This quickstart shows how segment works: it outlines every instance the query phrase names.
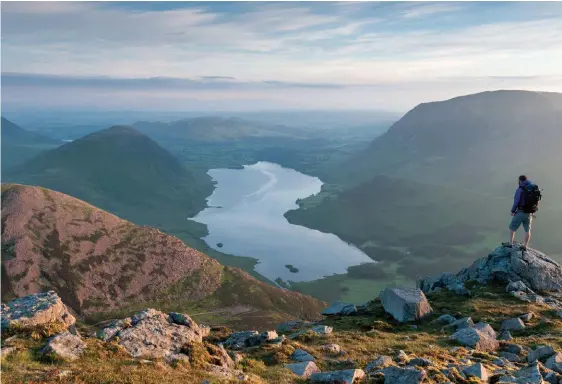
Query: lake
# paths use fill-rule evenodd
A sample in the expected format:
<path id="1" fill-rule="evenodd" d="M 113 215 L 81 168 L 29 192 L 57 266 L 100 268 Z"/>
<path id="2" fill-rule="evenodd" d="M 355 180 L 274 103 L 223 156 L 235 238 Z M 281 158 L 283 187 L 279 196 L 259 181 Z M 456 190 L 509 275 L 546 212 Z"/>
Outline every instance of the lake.
<path id="1" fill-rule="evenodd" d="M 289 210 L 297 208 L 296 200 L 318 193 L 323 183 L 317 178 L 269 162 L 259 162 L 240 169 L 213 169 L 208 172 L 216 183 L 216 188 L 208 200 L 208 207 L 192 219 L 208 225 L 209 235 L 203 239 L 213 248 L 229 254 L 256 258 L 260 261 L 256 266 L 256 271 L 272 280 L 279 278 L 285 281 L 310 281 L 337 273 L 346 273 L 347 267 L 373 261 L 369 257 L 358 249 L 344 242 L 336 236 L 288 223 L 283 214 Z M 285 265 L 290 265 L 299 270 L 291 272 Z"/>

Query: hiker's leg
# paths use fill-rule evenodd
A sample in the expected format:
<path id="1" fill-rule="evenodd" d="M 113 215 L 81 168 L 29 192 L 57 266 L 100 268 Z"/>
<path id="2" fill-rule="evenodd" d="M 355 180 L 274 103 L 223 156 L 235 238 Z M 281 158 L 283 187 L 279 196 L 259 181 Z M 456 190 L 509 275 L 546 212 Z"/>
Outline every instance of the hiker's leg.
<path id="1" fill-rule="evenodd" d="M 527 248 L 529 242 L 531 237 L 531 232 L 529 231 L 530 232 L 526 232 L 525 235 L 524 243 L 524 247 Z"/>
<path id="2" fill-rule="evenodd" d="M 514 244 L 515 236 L 515 234 L 519 227 L 521 226 L 522 222 L 522 218 L 519 211 L 514 216 L 512 216 L 512 219 L 509 226 L 510 232 L 510 240 L 509 244 L 512 245 Z"/>
<path id="3" fill-rule="evenodd" d="M 525 219 L 522 223 L 525 231 L 525 235 L 524 246 L 526 249 L 531 238 L 532 214 L 527 214 Z"/>

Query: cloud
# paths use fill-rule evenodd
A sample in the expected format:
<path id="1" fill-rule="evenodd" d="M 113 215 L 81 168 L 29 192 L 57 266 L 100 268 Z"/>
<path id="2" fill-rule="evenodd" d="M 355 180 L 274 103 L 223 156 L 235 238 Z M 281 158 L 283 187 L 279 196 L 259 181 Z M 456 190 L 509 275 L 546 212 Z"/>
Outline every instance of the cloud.
<path id="1" fill-rule="evenodd" d="M 176 3 L 164 7 L 159 3 L 126 3 L 60 2 L 50 3 L 9 2 L 2 4 L 2 64 L 5 99 L 25 101 L 25 94 L 15 88 L 58 89 L 69 100 L 72 92 L 87 99 L 87 90 L 106 97 L 133 98 L 135 93 L 159 91 L 159 100 L 184 100 L 189 93 L 189 99 L 256 100 L 263 98 L 281 103 L 341 105 L 370 105 L 377 101 L 389 106 L 408 105 L 464 89 L 487 89 L 492 85 L 546 88 L 558 87 L 562 69 L 562 8 L 559 4 L 541 3 L 382 3 L 365 2 L 319 3 Z M 392 91 L 403 92 L 404 101 L 392 100 L 374 93 Z M 473 79 L 474 87 L 465 83 L 467 78 Z M 281 94 L 291 99 L 282 101 Z"/>

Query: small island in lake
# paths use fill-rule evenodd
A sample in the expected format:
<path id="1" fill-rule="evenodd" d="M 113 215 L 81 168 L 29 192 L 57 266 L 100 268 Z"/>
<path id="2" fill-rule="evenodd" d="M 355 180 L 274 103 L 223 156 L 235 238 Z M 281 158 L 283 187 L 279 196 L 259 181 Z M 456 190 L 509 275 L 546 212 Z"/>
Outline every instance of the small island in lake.
<path id="1" fill-rule="evenodd" d="M 298 273 L 299 271 L 299 269 L 290 264 L 284 266 L 292 273 Z"/>
<path id="2" fill-rule="evenodd" d="M 218 246 L 216 247 L 222 248 L 223 246 L 223 244 L 224 243 L 220 242 L 216 244 Z"/>

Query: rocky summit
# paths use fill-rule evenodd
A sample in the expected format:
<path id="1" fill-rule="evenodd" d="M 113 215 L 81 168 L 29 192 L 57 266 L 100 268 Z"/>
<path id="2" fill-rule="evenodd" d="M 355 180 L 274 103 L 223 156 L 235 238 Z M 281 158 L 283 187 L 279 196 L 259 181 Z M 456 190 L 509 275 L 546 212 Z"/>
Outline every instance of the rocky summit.
<path id="1" fill-rule="evenodd" d="M 418 281 L 418 287 L 426 293 L 436 292 L 442 289 L 447 289 L 462 294 L 470 295 L 470 291 L 464 283 L 472 281 L 484 284 L 493 281 L 499 281 L 507 283 L 506 290 L 513 295 L 523 300 L 544 303 L 554 308 L 562 306 L 556 296 L 562 292 L 562 266 L 538 250 L 532 249 L 522 250 L 518 244 L 511 247 L 500 246 L 485 258 L 478 259 L 469 267 L 462 270 L 456 274 L 450 273 L 445 273 L 438 276 L 426 277 Z"/>
<path id="2" fill-rule="evenodd" d="M 388 384 L 447 383 L 472 384 L 523 383 L 562 384 L 562 307 L 557 300 L 556 263 L 537 251 L 524 252 L 500 247 L 488 257 L 457 273 L 422 279 L 421 289 L 391 288 L 384 290 L 367 303 L 355 306 L 339 302 L 326 307 L 324 318 L 316 321 L 294 320 L 281 322 L 274 326 L 233 331 L 223 326 L 208 327 L 184 312 L 166 312 L 151 308 L 139 310 L 128 317 L 119 317 L 96 324 L 85 323 L 79 315 L 76 320 L 56 292 L 37 293 L 2 304 L 2 357 L 3 383 L 37 382 L 200 383 L 348 383 Z M 554 283 L 550 286 L 532 277 L 542 275 Z M 531 266 L 526 269 L 517 267 L 521 259 Z M 529 295 L 541 296 L 543 300 L 530 300 Z"/>

